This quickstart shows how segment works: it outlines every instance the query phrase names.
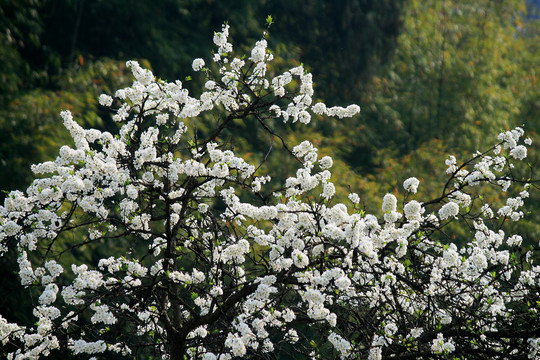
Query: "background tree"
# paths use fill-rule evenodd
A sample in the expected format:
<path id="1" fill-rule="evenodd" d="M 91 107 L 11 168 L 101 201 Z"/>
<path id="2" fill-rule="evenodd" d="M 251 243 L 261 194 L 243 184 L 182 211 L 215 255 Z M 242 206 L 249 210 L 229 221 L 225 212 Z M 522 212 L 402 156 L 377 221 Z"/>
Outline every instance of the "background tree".
<path id="1" fill-rule="evenodd" d="M 374 202 L 370 195 L 398 189 L 401 183 L 394 175 L 399 173 L 420 178 L 428 185 L 419 191 L 429 191 L 443 180 L 443 164 L 436 158 L 442 158 L 452 148 L 462 156 L 468 155 L 498 132 L 522 125 L 529 130 L 536 148 L 539 119 L 536 102 L 538 89 L 535 72 L 538 67 L 538 21 L 528 16 L 525 1 L 488 2 L 478 1 L 467 2 L 435 1 L 411 1 L 405 8 L 403 31 L 399 35 L 396 51 L 386 71 L 374 76 L 366 87 L 360 100 L 363 110 L 358 122 L 336 130 L 326 143 L 337 149 L 333 154 L 342 159 L 357 172 L 359 181 L 354 187 L 364 189 L 366 202 Z M 537 212 L 533 211 L 528 216 L 527 236 L 532 244 L 539 235 Z M 538 163 L 534 156 L 529 162 Z M 426 196 L 437 196 L 432 192 Z"/>
<path id="2" fill-rule="evenodd" d="M 274 1 L 265 2 L 195 1 L 172 0 L 162 1 L 157 4 L 119 1 L 27 0 L 23 1 L 1 0 L 0 5 L 1 26 L 4 46 L 1 55 L 5 65 L 1 71 L 6 88 L 0 90 L 6 112 L 0 116 L 4 145 L 0 153 L 3 169 L 12 176 L 0 178 L 0 189 L 24 189 L 31 179 L 27 165 L 47 159 L 63 141 L 61 125 L 51 117 L 35 116 L 33 120 L 26 119 L 27 109 L 19 103 L 56 115 L 61 110 L 57 101 L 44 100 L 59 91 L 81 103 L 90 105 L 79 109 L 72 109 L 78 118 L 93 119 L 90 125 L 109 130 L 110 123 L 108 115 L 96 107 L 95 98 L 90 92 L 106 92 L 126 85 L 122 67 L 126 59 L 134 58 L 152 69 L 163 78 L 180 78 L 191 65 L 191 56 L 205 56 L 212 51 L 203 36 L 211 29 L 216 29 L 225 20 L 232 24 L 243 24 L 231 30 L 239 43 L 246 44 L 255 41 L 268 14 L 274 14 L 274 38 L 269 38 L 270 43 L 275 43 L 276 57 L 282 58 L 284 71 L 295 58 L 317 69 L 328 68 L 328 73 L 319 74 L 321 89 L 333 89 L 321 95 L 336 103 L 343 103 L 354 99 L 353 82 L 358 83 L 388 58 L 394 44 L 400 21 L 400 7 L 397 2 L 380 2 L 352 1 L 345 8 L 337 3 L 302 3 Z M 72 77 L 82 72 L 81 78 L 96 79 L 91 86 L 72 86 Z M 346 62 L 329 59 L 324 67 L 320 65 L 323 58 L 320 52 L 337 55 Z M 298 31 L 298 24 L 315 23 L 313 32 Z M 194 90 L 202 85 L 203 78 L 194 76 L 191 82 Z M 107 65 L 96 65 L 102 69 L 99 74 L 91 68 L 94 61 Z M 96 124 L 96 114 L 101 118 L 101 125 Z M 348 73 L 346 77 L 335 78 L 340 73 Z M 302 21 L 288 14 L 302 16 Z M 352 85 L 338 85 L 345 80 Z M 24 144 L 25 150 L 20 149 L 19 144 Z M 364 38 L 357 42 L 359 34 Z M 121 60 L 115 64 L 111 59 Z M 342 67 L 349 64 L 345 72 Z M 332 17 L 321 15 L 331 13 Z"/>

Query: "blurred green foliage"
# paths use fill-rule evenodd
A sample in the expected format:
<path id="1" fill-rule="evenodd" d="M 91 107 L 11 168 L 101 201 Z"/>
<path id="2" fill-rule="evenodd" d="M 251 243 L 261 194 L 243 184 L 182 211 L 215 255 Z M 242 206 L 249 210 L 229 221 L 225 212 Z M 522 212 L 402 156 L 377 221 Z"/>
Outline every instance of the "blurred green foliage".
<path id="1" fill-rule="evenodd" d="M 314 74 L 316 94 L 330 105 L 360 104 L 363 110 L 357 119 L 345 121 L 317 118 L 307 128 L 276 122 L 272 125 L 291 145 L 310 138 L 319 149 L 320 155 L 334 156 L 334 178 L 339 188 L 337 201 L 347 202 L 348 191 L 358 192 L 367 212 L 379 213 L 382 196 L 387 192 L 402 193 L 402 181 L 413 175 L 422 180 L 417 198 L 427 199 L 437 196 L 445 180 L 444 161 L 448 153 L 457 154 L 458 160 L 491 143 L 499 131 L 522 125 L 533 140 L 530 162 L 533 168 L 539 166 L 540 96 L 537 80 L 540 63 L 540 33 L 538 9 L 523 0 L 424 0 L 399 1 L 387 0 L 309 1 L 263 0 L 256 1 L 216 0 L 165 0 L 158 2 L 130 0 L 0 0 L 0 190 L 25 189 L 31 181 L 30 164 L 54 158 L 60 146 L 71 142 L 57 114 L 67 108 L 82 125 L 111 131 L 116 129 L 109 112 L 96 103 L 100 93 L 112 94 L 132 81 L 123 64 L 127 59 L 138 59 L 158 76 L 172 80 L 193 76 L 187 88 L 198 89 L 204 79 L 191 72 L 191 60 L 197 57 L 209 59 L 212 47 L 211 36 L 225 20 L 230 24 L 233 43 L 245 51 L 269 24 L 269 43 L 276 56 L 272 70 L 276 72 L 303 63 Z M 271 172 L 279 180 L 290 175 L 295 163 L 286 157 L 278 139 L 270 137 L 251 121 L 238 121 L 228 131 L 230 145 L 256 164 L 266 161 L 262 171 Z M 520 230 L 530 243 L 540 237 L 539 194 L 533 192 L 529 203 L 533 209 Z M 2 286 L 9 288 L 18 281 L 6 269 L 13 269 L 13 258 L 0 262 L 0 271 L 8 276 Z M 0 300 L 0 313 L 18 308 L 18 297 Z M 209 131 L 213 118 L 203 118 L 199 131 Z M 460 238 L 460 229 L 452 229 L 448 236 Z M 271 24 L 266 23 L 269 14 L 272 18 Z"/>
<path id="2" fill-rule="evenodd" d="M 539 165 L 538 144 L 538 128 L 540 124 L 539 95 L 536 73 L 540 67 L 539 47 L 540 39 L 538 20 L 528 16 L 525 2 L 517 0 L 494 1 L 480 0 L 468 2 L 431 0 L 426 2 L 413 0 L 406 5 L 404 27 L 399 37 L 394 56 L 383 74 L 372 77 L 362 94 L 362 113 L 356 125 L 343 127 L 335 131 L 340 133 L 339 142 L 330 147 L 342 149 L 338 154 L 358 174 L 360 193 L 368 206 L 368 211 L 377 212 L 382 193 L 402 191 L 402 181 L 412 175 L 422 180 L 417 198 L 425 200 L 437 197 L 446 179 L 444 160 L 450 154 L 455 154 L 459 161 L 469 157 L 476 149 L 481 150 L 494 143 L 499 132 L 522 125 L 533 142 L 528 161 L 533 168 Z M 537 191 L 533 191 L 529 203 L 532 211 L 526 217 L 527 227 L 519 231 L 531 242 L 537 242 L 540 232 L 540 218 L 534 209 L 540 204 Z M 522 176 L 538 178 L 540 174 L 521 169 Z M 461 237 L 458 228 L 451 237 Z M 506 200 L 493 197 L 492 203 Z"/>
<path id="3" fill-rule="evenodd" d="M 56 114 L 65 107 L 74 110 L 76 117 L 91 126 L 108 126 L 109 116 L 98 107 L 95 99 L 102 92 L 111 93 L 125 81 L 122 65 L 113 60 L 144 59 L 158 77 L 170 79 L 182 79 L 191 72 L 191 60 L 196 57 L 209 57 L 212 48 L 211 35 L 225 22 L 230 22 L 233 41 L 243 50 L 259 38 L 269 14 L 274 14 L 271 26 L 270 46 L 280 58 L 282 69 L 294 64 L 292 58 L 304 62 L 320 80 L 317 88 L 321 97 L 343 104 L 354 101 L 363 82 L 390 57 L 401 23 L 401 1 L 353 1 L 342 4 L 330 2 L 269 0 L 265 1 L 165 0 L 158 3 L 132 0 L 19 0 L 0 0 L 0 52 L 4 65 L 0 70 L 0 100 L 3 109 L 0 113 L 0 128 L 2 139 L 0 150 L 0 166 L 11 175 L 0 179 L 0 189 L 24 189 L 31 179 L 29 164 L 53 157 L 58 147 L 66 141 L 65 132 Z M 196 89 L 203 79 L 194 75 L 194 81 L 186 87 Z M 333 127 L 330 121 L 320 125 Z"/>

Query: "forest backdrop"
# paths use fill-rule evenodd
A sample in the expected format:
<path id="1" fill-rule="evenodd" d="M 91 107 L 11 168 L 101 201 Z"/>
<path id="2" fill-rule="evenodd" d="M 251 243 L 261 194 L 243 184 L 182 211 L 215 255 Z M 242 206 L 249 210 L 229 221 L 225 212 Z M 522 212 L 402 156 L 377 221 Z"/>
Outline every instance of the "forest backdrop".
<path id="1" fill-rule="evenodd" d="M 24 190 L 31 181 L 30 164 L 52 159 L 69 137 L 58 114 L 68 108 L 84 126 L 110 130 L 116 126 L 109 112 L 98 105 L 98 96 L 128 85 L 132 81 L 125 60 L 136 59 L 164 79 L 184 79 L 191 89 L 201 88 L 202 76 L 186 79 L 193 58 L 209 56 L 211 43 L 206 40 L 226 21 L 230 24 L 235 45 L 247 48 L 259 38 L 268 15 L 272 14 L 269 43 L 283 69 L 294 66 L 293 59 L 300 59 L 306 68 L 313 71 L 318 95 L 334 105 L 358 104 L 363 108 L 359 117 L 338 122 L 313 121 L 307 133 L 305 128 L 289 135 L 291 142 L 298 143 L 307 136 L 316 140 L 321 154 L 333 156 L 335 180 L 342 188 L 358 192 L 367 211 L 374 213 L 380 212 L 380 197 L 387 192 L 394 192 L 404 178 L 414 175 L 424 184 L 419 191 L 427 195 L 444 172 L 442 159 L 450 152 L 466 155 L 486 145 L 483 140 L 521 124 L 533 141 L 529 162 L 537 165 L 540 119 L 540 100 L 537 73 L 540 68 L 539 7 L 532 1 L 509 0 L 439 1 L 301 1 L 165 0 L 158 3 L 132 0 L 78 1 L 0 0 L 0 190 Z M 539 196 L 533 192 L 529 203 L 534 208 L 520 224 L 525 247 L 540 239 Z M 247 149 L 263 146 L 249 127 L 231 130 L 231 140 L 236 148 Z M 0 314 L 25 314 L 18 295 L 0 298 Z M 4 258 L 0 270 L 13 269 L 14 258 Z M 12 289 L 18 282 L 14 275 L 0 285 Z M 460 241 L 460 229 L 456 227 L 450 235 Z M 278 165 L 281 157 L 275 156 L 268 160 Z"/>

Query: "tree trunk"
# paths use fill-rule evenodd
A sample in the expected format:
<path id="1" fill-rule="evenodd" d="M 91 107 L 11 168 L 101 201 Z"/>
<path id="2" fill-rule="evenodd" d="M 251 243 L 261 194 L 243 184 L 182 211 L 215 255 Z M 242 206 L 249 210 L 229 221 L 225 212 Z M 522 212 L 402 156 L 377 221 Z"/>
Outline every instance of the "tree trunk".
<path id="1" fill-rule="evenodd" d="M 170 350 L 171 360 L 183 360 L 184 358 L 186 348 L 185 347 L 185 336 L 183 336 L 179 333 L 177 332 L 175 333 L 174 333 L 169 336 L 170 346 Z"/>

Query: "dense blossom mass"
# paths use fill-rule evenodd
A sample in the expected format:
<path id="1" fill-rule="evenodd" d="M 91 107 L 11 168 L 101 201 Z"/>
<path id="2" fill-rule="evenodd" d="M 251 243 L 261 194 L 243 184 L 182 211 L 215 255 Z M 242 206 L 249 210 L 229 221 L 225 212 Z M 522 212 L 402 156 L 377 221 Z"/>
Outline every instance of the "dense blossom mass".
<path id="1" fill-rule="evenodd" d="M 207 79 L 199 97 L 192 97 L 181 81 L 165 82 L 132 60 L 127 63 L 135 79 L 132 86 L 98 98 L 101 105 L 112 109 L 120 128 L 117 134 L 82 128 L 67 110 L 60 114 L 75 146 L 62 146 L 56 159 L 31 167 L 38 177 L 25 192 L 11 191 L 0 211 L 0 252 L 17 252 L 20 283 L 35 295 L 34 325 L 7 321 L 9 313 L 0 317 L 0 339 L 8 359 L 38 359 L 52 354 L 83 355 L 93 359 L 126 358 L 201 359 L 265 358 L 265 354 L 285 358 L 472 358 L 539 358 L 540 266 L 537 243 L 527 249 L 524 238 L 505 229 L 506 224 L 521 221 L 532 180 L 519 177 L 519 162 L 527 157 L 529 141 L 520 127 L 500 134 L 493 147 L 460 163 L 453 155 L 446 160 L 448 180 L 435 200 L 414 198 L 422 185 L 418 178 L 403 179 L 403 201 L 395 193 L 382 196 L 380 216 L 365 213 L 361 205 L 361 194 L 349 193 L 349 203 L 338 203 L 331 172 L 333 159 L 319 154 L 313 143 L 307 140 L 290 147 L 275 130 L 284 123 L 309 124 L 313 117 L 349 118 L 359 114 L 359 106 L 330 107 L 314 99 L 313 78 L 301 65 L 276 76 L 270 66 L 273 56 L 263 37 L 245 57 L 234 57 L 227 24 L 212 38 L 217 48 L 211 60 L 194 59 L 192 68 Z M 278 140 L 299 165 L 293 176 L 273 180 L 262 159 L 251 163 L 234 151 L 221 133 L 237 121 L 251 122 Z M 489 188 L 506 194 L 504 204 L 491 203 L 481 195 Z M 451 238 L 452 225 L 465 230 L 467 236 L 460 243 Z M 75 259 L 81 248 L 93 255 Z M 213 128 L 201 126 L 210 117 Z M 284 181 L 276 190 L 274 180 Z"/>

